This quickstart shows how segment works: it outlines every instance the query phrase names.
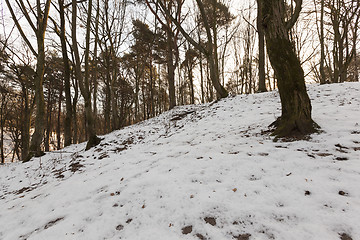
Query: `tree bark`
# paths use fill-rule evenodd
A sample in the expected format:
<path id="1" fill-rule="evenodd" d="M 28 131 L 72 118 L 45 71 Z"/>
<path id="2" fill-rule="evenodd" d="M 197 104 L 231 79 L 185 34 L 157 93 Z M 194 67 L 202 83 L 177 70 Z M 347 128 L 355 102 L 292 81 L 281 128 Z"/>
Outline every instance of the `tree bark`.
<path id="1" fill-rule="evenodd" d="M 324 67 L 325 58 L 324 33 L 324 0 L 321 0 L 320 19 L 320 53 L 320 84 L 325 84 L 326 82 L 326 77 Z"/>
<path id="2" fill-rule="evenodd" d="M 45 51 L 44 44 L 45 30 L 38 34 L 37 35 L 38 53 L 36 70 L 36 74 L 34 79 L 35 87 L 35 95 L 36 111 L 35 126 L 35 130 L 32 136 L 30 144 L 29 153 L 28 157 L 25 160 L 25 162 L 30 160 L 33 156 L 38 157 L 43 155 L 43 152 L 41 150 L 41 144 L 43 139 L 45 124 L 45 104 L 43 88 L 43 84 L 45 68 Z M 46 29 L 46 24 L 40 24 Z"/>
<path id="3" fill-rule="evenodd" d="M 64 0 L 59 0 L 58 3 L 59 3 L 60 21 L 60 39 L 61 43 L 62 53 L 64 68 L 64 88 L 65 94 L 66 112 L 64 124 L 64 145 L 65 147 L 71 145 L 72 141 L 72 104 L 71 100 L 70 79 L 70 67 L 68 55 L 67 50 L 65 23 L 65 19 Z"/>
<path id="4" fill-rule="evenodd" d="M 88 4 L 88 8 L 86 30 L 86 38 L 85 61 L 85 74 L 86 75 L 82 76 L 81 64 L 80 59 L 77 43 L 76 32 L 77 27 L 76 23 L 77 17 L 77 1 L 73 0 L 72 3 L 73 10 L 72 21 L 72 33 L 73 49 L 76 61 L 75 66 L 75 71 L 77 79 L 78 79 L 81 93 L 84 99 L 85 106 L 86 128 L 89 138 L 85 149 L 88 150 L 93 147 L 100 143 L 101 139 L 96 136 L 94 125 L 92 108 L 91 99 L 91 95 L 89 83 L 89 59 L 90 37 L 90 28 L 91 18 L 92 4 L 92 0 L 89 0 Z"/>
<path id="5" fill-rule="evenodd" d="M 175 86 L 175 71 L 176 65 L 174 65 L 173 54 L 173 33 L 168 30 L 167 31 L 167 53 L 166 58 L 167 56 L 166 62 L 167 60 L 168 81 L 169 87 L 168 85 L 169 91 L 169 98 L 170 104 L 169 109 L 171 109 L 175 107 L 176 105 Z"/>
<path id="6" fill-rule="evenodd" d="M 280 0 L 259 0 L 261 12 L 264 17 L 262 22 L 265 32 L 267 51 L 277 79 L 282 108 L 282 114 L 280 118 L 271 125 L 276 127 L 273 133 L 276 137 L 302 138 L 307 135 L 315 132 L 318 126 L 311 118 L 311 102 L 306 90 L 303 69 L 290 41 L 288 32 L 295 22 L 294 19 L 295 13 L 287 23 L 285 20 L 285 8 L 284 1 Z M 301 0 L 296 1 L 298 11 L 302 2 Z"/>
<path id="7" fill-rule="evenodd" d="M 265 81 L 265 39 L 264 30 L 262 25 L 262 21 L 263 17 L 260 10 L 260 6 L 258 6 L 257 19 L 257 25 L 259 45 L 259 60 L 258 58 L 259 63 L 258 64 L 259 70 L 258 75 L 259 73 L 259 85 L 258 92 L 265 92 L 267 91 Z M 260 0 L 259 2 L 258 0 L 258 4 L 261 4 Z"/>
<path id="8" fill-rule="evenodd" d="M 30 124 L 31 110 L 29 106 L 29 99 L 28 92 L 27 88 L 23 82 L 22 85 L 22 100 L 23 104 L 22 109 L 23 115 L 22 113 L 21 133 L 21 160 L 24 161 L 27 157 L 29 153 L 30 133 Z"/>

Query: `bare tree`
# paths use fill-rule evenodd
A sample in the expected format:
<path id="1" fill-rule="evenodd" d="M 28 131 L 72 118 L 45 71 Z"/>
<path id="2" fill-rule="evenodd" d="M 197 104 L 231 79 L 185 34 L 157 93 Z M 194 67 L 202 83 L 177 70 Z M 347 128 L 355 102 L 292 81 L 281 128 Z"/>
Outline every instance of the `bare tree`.
<path id="1" fill-rule="evenodd" d="M 282 108 L 282 115 L 272 125 L 276 127 L 273 134 L 279 137 L 302 137 L 316 131 L 317 125 L 311 118 L 311 102 L 306 90 L 303 70 L 289 37 L 289 31 L 295 24 L 299 16 L 302 5 L 302 0 L 295 0 L 296 6 L 290 17 L 286 18 L 286 8 L 284 0 L 257 0 L 263 17 L 262 24 L 265 31 L 266 45 L 270 60 L 276 76 L 278 80 L 278 87 L 280 95 Z"/>
<path id="2" fill-rule="evenodd" d="M 86 146 L 86 150 L 87 150 L 99 144 L 101 140 L 96 134 L 94 123 L 94 118 L 92 108 L 91 100 L 90 81 L 89 61 L 90 45 L 90 33 L 92 6 L 92 0 L 88 1 L 87 19 L 86 24 L 86 35 L 85 60 L 85 73 L 83 74 L 81 67 L 80 53 L 78 49 L 77 34 L 77 0 L 72 0 L 72 46 L 74 54 L 75 60 L 75 73 L 76 77 L 79 82 L 80 91 L 84 99 L 85 105 L 86 126 L 86 130 L 89 138 Z"/>
<path id="3" fill-rule="evenodd" d="M 23 161 L 29 161 L 34 156 L 40 156 L 44 154 L 41 150 L 41 145 L 43 137 L 45 124 L 45 103 L 44 99 L 43 86 L 45 66 L 45 49 L 44 45 L 45 35 L 49 13 L 51 0 L 46 0 L 45 4 L 41 4 L 40 0 L 37 1 L 35 6 L 30 5 L 29 1 L 18 0 L 14 1 L 27 21 L 30 27 L 35 34 L 37 41 L 37 52 L 24 32 L 17 18 L 12 5 L 10 4 L 9 0 L 5 0 L 10 12 L 13 20 L 20 34 L 36 58 L 37 59 L 36 68 L 36 73 L 34 78 L 36 107 L 35 130 L 32 136 L 29 152 Z M 31 18 L 31 14 L 36 18 L 36 22 Z"/>

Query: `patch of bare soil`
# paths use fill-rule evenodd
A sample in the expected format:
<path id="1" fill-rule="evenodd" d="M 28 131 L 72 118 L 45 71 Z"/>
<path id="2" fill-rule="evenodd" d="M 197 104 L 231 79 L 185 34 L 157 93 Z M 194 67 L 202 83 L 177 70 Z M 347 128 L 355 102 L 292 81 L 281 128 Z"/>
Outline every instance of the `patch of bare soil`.
<path id="1" fill-rule="evenodd" d="M 185 117 L 190 114 L 196 112 L 193 110 L 189 111 L 181 113 L 180 113 L 176 115 L 172 118 L 171 117 L 170 121 L 175 121 L 183 119 Z"/>
<path id="2" fill-rule="evenodd" d="M 65 217 L 61 217 L 59 218 L 58 218 L 47 223 L 44 227 L 44 229 L 47 229 L 57 224 L 58 222 L 63 220 L 64 218 Z"/>
<path id="3" fill-rule="evenodd" d="M 192 226 L 190 225 L 191 226 L 187 226 L 183 228 L 182 229 L 182 234 L 186 235 L 192 232 Z"/>
<path id="4" fill-rule="evenodd" d="M 206 238 L 201 234 L 198 233 L 194 235 L 199 238 L 201 240 L 206 240 Z"/>
<path id="5" fill-rule="evenodd" d="M 204 220 L 205 222 L 213 226 L 217 225 L 216 224 L 216 219 L 213 217 L 205 217 Z"/>
<path id="6" fill-rule="evenodd" d="M 79 162 L 72 162 L 69 167 L 69 170 L 74 173 L 81 170 L 84 166 L 85 165 L 83 165 Z"/>
<path id="7" fill-rule="evenodd" d="M 341 240 L 353 240 L 348 234 L 344 233 L 339 233 L 340 237 Z"/>
<path id="8" fill-rule="evenodd" d="M 234 239 L 241 240 L 249 240 L 249 239 L 251 235 L 252 234 L 244 233 L 246 234 L 241 234 L 237 236 L 233 236 Z"/>
<path id="9" fill-rule="evenodd" d="M 29 192 L 35 189 L 36 187 L 37 186 L 33 187 L 24 187 L 14 192 L 14 194 L 19 195 L 25 192 Z"/>

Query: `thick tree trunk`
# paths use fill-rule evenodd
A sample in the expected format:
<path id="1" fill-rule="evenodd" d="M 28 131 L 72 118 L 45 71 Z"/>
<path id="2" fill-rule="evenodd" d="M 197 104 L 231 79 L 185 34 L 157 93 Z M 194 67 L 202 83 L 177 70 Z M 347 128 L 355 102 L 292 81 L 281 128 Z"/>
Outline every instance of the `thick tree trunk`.
<path id="1" fill-rule="evenodd" d="M 285 20 L 285 8 L 283 0 L 258 0 L 261 4 L 261 10 L 264 17 L 263 24 L 265 32 L 267 51 L 277 79 L 282 108 L 282 114 L 280 118 L 272 124 L 276 127 L 273 134 L 278 137 L 301 138 L 316 131 L 317 125 L 311 118 L 311 103 L 308 95 L 306 89 L 304 77 L 304 73 L 299 60 L 294 50 L 288 34 L 289 26 Z"/>

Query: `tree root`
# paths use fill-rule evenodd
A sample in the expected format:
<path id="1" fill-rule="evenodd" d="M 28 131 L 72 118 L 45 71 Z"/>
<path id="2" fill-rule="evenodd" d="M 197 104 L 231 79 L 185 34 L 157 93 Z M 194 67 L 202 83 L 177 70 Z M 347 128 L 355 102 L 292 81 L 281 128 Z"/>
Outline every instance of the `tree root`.
<path id="1" fill-rule="evenodd" d="M 276 141 L 280 139 L 287 141 L 305 140 L 308 139 L 310 134 L 319 132 L 320 128 L 320 126 L 311 119 L 309 120 L 298 120 L 292 119 L 284 120 L 280 117 L 268 126 L 272 129 L 273 127 L 271 136 L 275 136 L 274 141 Z"/>

